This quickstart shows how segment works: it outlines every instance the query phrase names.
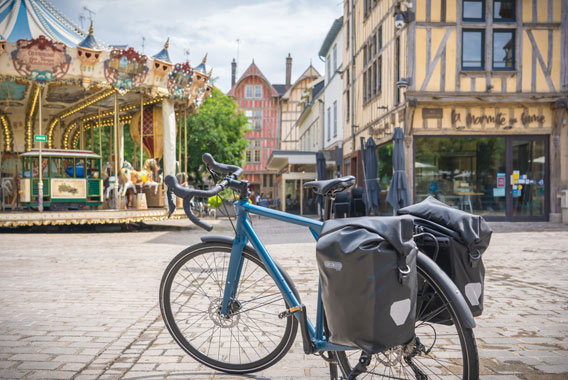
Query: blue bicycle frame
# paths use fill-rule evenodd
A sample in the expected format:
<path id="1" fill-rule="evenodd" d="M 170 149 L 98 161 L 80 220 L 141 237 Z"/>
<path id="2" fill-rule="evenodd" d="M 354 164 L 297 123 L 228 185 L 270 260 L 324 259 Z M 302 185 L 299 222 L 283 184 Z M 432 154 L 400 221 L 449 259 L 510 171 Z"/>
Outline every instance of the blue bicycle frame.
<path id="1" fill-rule="evenodd" d="M 236 233 L 231 252 L 221 309 L 221 315 L 227 316 L 228 304 L 233 297 L 238 286 L 243 263 L 242 251 L 249 240 L 250 241 L 269 274 L 275 282 L 289 307 L 293 308 L 301 305 L 292 291 L 291 287 L 284 278 L 254 230 L 248 218 L 249 213 L 285 222 L 308 227 L 316 240 L 319 236 L 323 223 L 318 221 L 287 213 L 251 204 L 247 201 L 238 200 L 235 204 L 237 216 Z M 310 339 L 318 352 L 329 351 L 343 351 L 357 348 L 338 345 L 328 342 L 324 336 L 323 318 L 321 295 L 321 286 L 319 286 L 316 320 L 316 327 L 308 318 L 307 322 Z M 297 310 L 293 315 L 300 321 L 300 315 Z"/>

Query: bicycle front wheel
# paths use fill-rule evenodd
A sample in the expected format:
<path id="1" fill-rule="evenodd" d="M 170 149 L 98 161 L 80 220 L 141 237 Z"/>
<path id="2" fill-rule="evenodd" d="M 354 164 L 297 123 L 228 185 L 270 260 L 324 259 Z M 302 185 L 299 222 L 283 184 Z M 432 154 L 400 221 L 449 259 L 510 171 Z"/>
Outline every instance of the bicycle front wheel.
<path id="1" fill-rule="evenodd" d="M 274 364 L 284 356 L 292 344 L 296 335 L 298 323 L 294 317 L 279 318 L 278 314 L 288 308 L 278 288 L 253 250 L 245 247 L 241 276 L 235 298 L 229 303 L 229 317 L 220 316 L 220 310 L 231 251 L 231 244 L 213 242 L 198 244 L 188 248 L 176 256 L 168 266 L 163 276 L 160 289 L 160 305 L 163 319 L 169 331 L 175 340 L 189 355 L 210 368 L 231 373 L 247 373 L 262 370 Z"/>
<path id="2" fill-rule="evenodd" d="M 419 254 L 417 261 L 418 283 L 418 296 L 415 338 L 412 342 L 404 346 L 397 346 L 389 350 L 371 356 L 371 360 L 365 371 L 356 378 L 363 379 L 451 379 L 477 380 L 479 376 L 479 366 L 477 349 L 472 328 L 465 327 L 465 323 L 459 316 L 449 294 L 454 290 L 446 286 L 447 282 L 441 281 L 441 277 L 446 276 L 433 261 L 423 254 Z M 361 350 L 356 351 L 335 352 L 338 363 L 346 379 L 361 357 Z"/>

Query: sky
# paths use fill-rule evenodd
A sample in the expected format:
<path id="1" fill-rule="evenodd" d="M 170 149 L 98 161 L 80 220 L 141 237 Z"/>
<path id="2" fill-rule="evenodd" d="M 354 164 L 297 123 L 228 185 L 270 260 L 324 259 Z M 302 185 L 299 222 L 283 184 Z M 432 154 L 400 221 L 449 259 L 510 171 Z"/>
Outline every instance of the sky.
<path id="1" fill-rule="evenodd" d="M 93 12 L 95 36 L 106 44 L 131 46 L 150 57 L 161 50 L 167 38 L 170 37 L 169 53 L 173 63 L 186 61 L 188 51 L 191 66 L 197 66 L 207 52 L 207 64 L 212 67 L 216 86 L 226 93 L 230 88 L 232 58 L 238 59 L 237 80 L 253 60 L 272 84 L 283 84 L 285 80 L 285 59 L 289 52 L 293 58 L 292 69 L 292 84 L 311 63 L 323 75 L 325 66 L 318 56 L 321 45 L 334 20 L 343 14 L 343 0 L 337 0 L 212 0 L 206 1 L 184 0 L 153 1 L 143 0 L 51 0 L 54 6 L 67 17 L 81 26 L 80 14 L 84 17 L 83 26 L 87 31 L 89 23 L 89 13 L 84 6 Z M 142 37 L 146 40 L 142 49 Z"/>

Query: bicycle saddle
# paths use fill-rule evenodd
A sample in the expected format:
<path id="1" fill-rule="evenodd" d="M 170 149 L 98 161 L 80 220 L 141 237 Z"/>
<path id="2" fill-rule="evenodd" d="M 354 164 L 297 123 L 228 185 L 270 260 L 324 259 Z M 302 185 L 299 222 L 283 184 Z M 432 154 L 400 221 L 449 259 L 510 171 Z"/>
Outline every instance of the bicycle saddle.
<path id="1" fill-rule="evenodd" d="M 337 178 L 326 180 L 316 181 L 312 181 L 304 183 L 304 188 L 313 188 L 317 194 L 325 196 L 338 192 L 342 191 L 354 185 L 355 181 L 355 176 L 344 176 L 346 177 Z"/>

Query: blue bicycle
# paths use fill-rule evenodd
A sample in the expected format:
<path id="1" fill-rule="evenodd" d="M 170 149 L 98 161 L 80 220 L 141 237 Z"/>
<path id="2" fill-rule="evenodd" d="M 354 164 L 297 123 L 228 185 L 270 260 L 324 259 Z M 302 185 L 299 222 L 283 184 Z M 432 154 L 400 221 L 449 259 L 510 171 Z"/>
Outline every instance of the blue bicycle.
<path id="1" fill-rule="evenodd" d="M 420 301 L 416 308 L 415 340 L 369 356 L 359 348 L 334 344 L 329 341 L 325 314 L 319 293 L 315 327 L 306 314 L 306 310 L 292 280 L 283 268 L 271 257 L 255 232 L 248 215 L 254 214 L 307 227 L 317 241 L 323 223 L 318 221 L 250 204 L 248 182 L 236 179 L 242 174 L 242 169 L 236 166 L 217 163 L 210 154 L 204 154 L 203 160 L 214 177 L 223 179 L 211 190 L 194 190 L 180 186 L 174 176 L 166 176 L 170 213 L 176 208 L 170 193 L 183 198 L 183 206 L 189 220 L 208 231 L 213 228 L 199 219 L 192 213 L 190 201 L 194 197 L 212 197 L 228 187 L 240 195 L 235 205 L 237 217 L 234 237 L 204 236 L 199 244 L 186 248 L 170 262 L 163 276 L 160 288 L 160 305 L 163 319 L 170 333 L 181 348 L 196 360 L 213 369 L 236 374 L 243 374 L 265 369 L 276 364 L 292 346 L 299 326 L 305 354 L 318 354 L 329 363 L 331 379 L 379 378 L 400 379 L 477 379 L 479 370 L 478 358 L 473 329 L 475 323 L 465 301 L 451 280 L 432 260 L 422 253 L 418 253 L 417 264 Z M 355 179 L 351 176 L 323 181 L 309 182 L 304 185 L 325 197 L 325 216 L 329 218 L 331 201 L 336 193 L 352 186 Z"/>

